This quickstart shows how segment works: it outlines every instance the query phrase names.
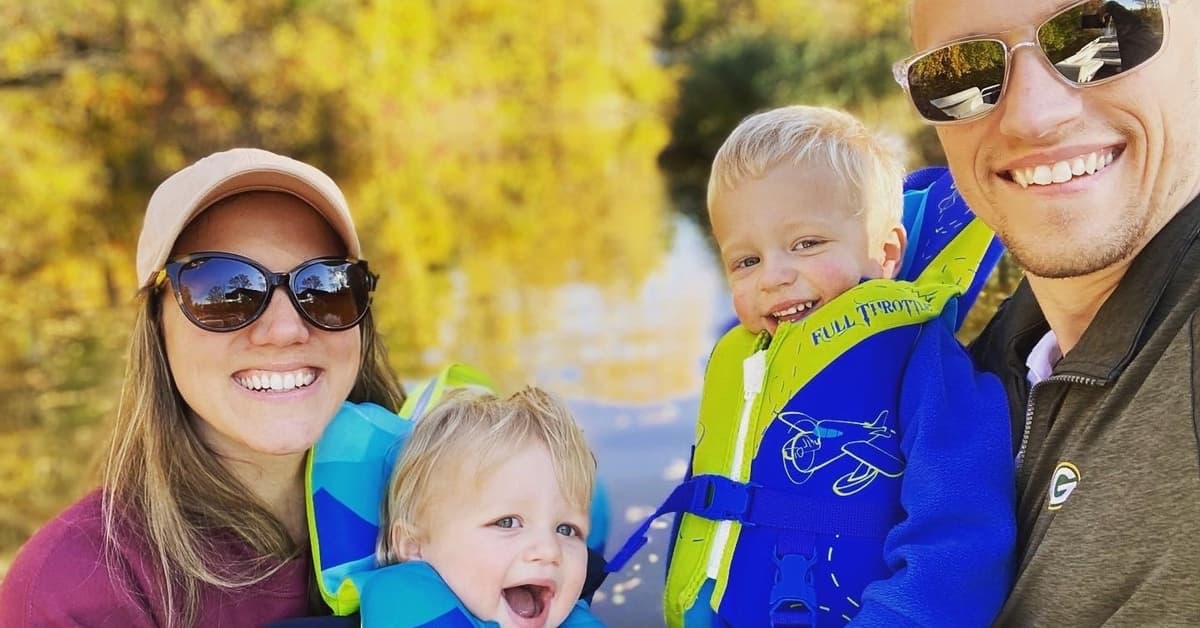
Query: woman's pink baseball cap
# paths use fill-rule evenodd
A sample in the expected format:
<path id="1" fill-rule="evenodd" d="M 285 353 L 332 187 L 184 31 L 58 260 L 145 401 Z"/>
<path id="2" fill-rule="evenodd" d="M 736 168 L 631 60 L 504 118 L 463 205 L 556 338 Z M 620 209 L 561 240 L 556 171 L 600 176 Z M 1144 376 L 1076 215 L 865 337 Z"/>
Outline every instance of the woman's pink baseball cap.
<path id="1" fill-rule="evenodd" d="M 136 269 L 139 286 L 146 286 L 166 263 L 176 240 L 185 227 L 197 216 L 218 201 L 239 193 L 251 191 L 274 191 L 290 194 L 306 202 L 322 215 L 344 242 L 349 258 L 361 258 L 360 244 L 347 202 L 338 186 L 323 172 L 305 163 L 261 149 L 251 148 L 236 148 L 210 155 L 171 175 L 153 193 L 147 208 L 137 250 Z"/>

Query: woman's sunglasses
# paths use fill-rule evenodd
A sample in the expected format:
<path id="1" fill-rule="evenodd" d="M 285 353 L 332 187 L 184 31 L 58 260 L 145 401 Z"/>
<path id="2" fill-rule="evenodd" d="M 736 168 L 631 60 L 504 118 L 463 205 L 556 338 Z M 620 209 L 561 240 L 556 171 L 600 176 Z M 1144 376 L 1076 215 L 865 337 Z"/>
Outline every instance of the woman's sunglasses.
<path id="1" fill-rule="evenodd" d="M 1113 80 L 1146 63 L 1163 49 L 1167 31 L 1167 0 L 1086 0 L 1071 5 L 1048 19 L 1037 28 L 1036 41 L 1019 43 L 1010 47 L 1003 41 L 989 37 L 968 37 L 915 55 L 896 64 L 893 69 L 895 79 L 908 93 L 919 114 L 929 123 L 944 124 L 974 120 L 987 114 L 1004 95 L 1014 52 L 1023 46 L 1037 46 L 1063 80 L 1079 87 L 1097 85 Z"/>
<path id="2" fill-rule="evenodd" d="M 356 326 L 367 313 L 377 277 L 369 272 L 366 261 L 329 257 L 307 260 L 287 273 L 274 273 L 249 258 L 222 252 L 200 252 L 168 262 L 155 281 L 156 288 L 165 278 L 170 280 L 177 301 L 184 315 L 198 327 L 211 332 L 231 332 L 251 324 L 266 311 L 276 287 L 283 286 L 299 314 L 315 327 L 329 331 L 342 331 Z"/>

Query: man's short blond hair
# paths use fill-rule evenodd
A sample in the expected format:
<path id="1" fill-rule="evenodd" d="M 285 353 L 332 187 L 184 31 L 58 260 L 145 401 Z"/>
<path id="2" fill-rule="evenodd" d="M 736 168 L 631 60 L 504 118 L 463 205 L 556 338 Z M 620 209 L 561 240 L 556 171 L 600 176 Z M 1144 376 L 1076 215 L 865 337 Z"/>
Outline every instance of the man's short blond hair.
<path id="1" fill-rule="evenodd" d="M 524 447 L 541 444 L 549 451 L 558 484 L 567 502 L 585 513 L 589 513 L 596 468 L 595 458 L 571 412 L 562 401 L 540 388 L 528 387 L 504 399 L 481 389 L 466 388 L 453 391 L 427 415 L 417 421 L 391 476 L 383 511 L 377 558 L 382 565 L 398 562 L 398 548 L 393 545 L 391 529 L 399 525 L 402 538 L 424 539 L 430 510 L 440 495 L 447 491 L 461 490 L 463 481 L 478 481 L 506 459 Z"/>
<path id="2" fill-rule="evenodd" d="M 736 188 L 747 180 L 764 177 L 775 167 L 785 164 L 797 166 L 816 165 L 828 167 L 837 180 L 829 183 L 840 185 L 867 219 L 873 237 L 902 222 L 903 207 L 902 190 L 904 170 L 900 160 L 884 141 L 853 116 L 840 110 L 824 107 L 793 105 L 774 109 L 749 116 L 739 124 L 721 146 L 713 162 L 707 193 L 707 202 L 710 213 L 721 195 Z"/>

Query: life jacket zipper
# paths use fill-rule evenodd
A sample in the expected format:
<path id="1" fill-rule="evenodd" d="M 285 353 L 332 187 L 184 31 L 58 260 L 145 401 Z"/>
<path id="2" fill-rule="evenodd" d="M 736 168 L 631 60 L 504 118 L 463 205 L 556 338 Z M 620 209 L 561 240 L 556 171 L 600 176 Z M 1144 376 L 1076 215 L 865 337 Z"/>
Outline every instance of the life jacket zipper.
<path id="1" fill-rule="evenodd" d="M 731 465 L 726 476 L 738 482 L 745 482 L 748 478 L 743 477 L 742 469 L 746 454 L 745 450 L 756 401 L 762 389 L 766 374 L 766 350 L 759 350 L 743 361 L 743 403 L 741 408 Z M 730 536 L 733 521 L 720 521 L 709 556 L 706 573 L 709 578 L 716 578 L 720 568 L 721 560 Z"/>

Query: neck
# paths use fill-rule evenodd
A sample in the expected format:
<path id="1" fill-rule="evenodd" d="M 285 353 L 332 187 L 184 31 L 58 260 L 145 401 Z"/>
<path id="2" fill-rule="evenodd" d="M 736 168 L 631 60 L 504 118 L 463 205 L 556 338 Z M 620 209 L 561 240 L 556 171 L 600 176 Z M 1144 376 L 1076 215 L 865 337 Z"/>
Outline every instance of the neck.
<path id="1" fill-rule="evenodd" d="M 1102 305 L 1117 287 L 1132 260 L 1132 256 L 1121 263 L 1085 276 L 1056 279 L 1027 275 L 1030 286 L 1045 317 L 1058 341 L 1061 352 L 1065 356 L 1073 349 L 1091 324 Z"/>
<path id="2" fill-rule="evenodd" d="M 250 460 L 226 460 L 229 469 L 285 527 L 292 539 L 302 543 L 308 536 L 308 528 L 306 510 L 304 477 L 306 454 L 293 454 L 284 456 L 265 456 Z"/>

